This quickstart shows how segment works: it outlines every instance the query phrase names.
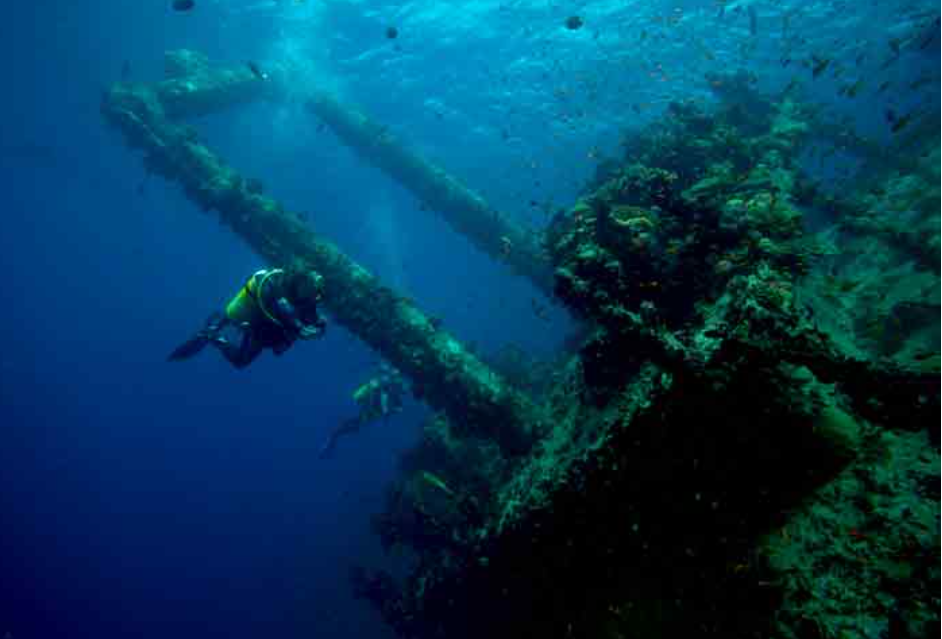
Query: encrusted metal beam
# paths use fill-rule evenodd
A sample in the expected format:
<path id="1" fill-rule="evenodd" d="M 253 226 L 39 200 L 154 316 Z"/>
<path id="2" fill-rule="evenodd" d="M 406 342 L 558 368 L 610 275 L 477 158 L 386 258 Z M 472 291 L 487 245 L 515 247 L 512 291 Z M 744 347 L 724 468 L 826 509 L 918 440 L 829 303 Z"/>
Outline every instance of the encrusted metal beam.
<path id="1" fill-rule="evenodd" d="M 442 168 L 428 161 L 389 132 L 388 127 L 376 122 L 363 112 L 343 102 L 329 92 L 313 89 L 306 92 L 305 106 L 366 162 L 378 168 L 409 191 L 430 210 L 434 210 L 456 231 L 465 237 L 475 246 L 528 280 L 545 294 L 553 295 L 553 272 L 536 233 L 518 224 L 508 215 L 491 208 L 484 199 Z M 167 79 L 154 85 L 154 90 L 167 116 L 173 118 L 205 115 L 239 103 L 265 97 L 277 99 L 291 90 L 291 72 L 276 66 L 255 73 L 248 65 L 231 68 L 213 67 L 202 54 L 181 50 L 166 53 Z"/>
<path id="2" fill-rule="evenodd" d="M 553 272 L 537 233 L 518 224 L 508 215 L 491 208 L 484 199 L 442 168 L 429 161 L 403 143 L 384 126 L 372 120 L 364 113 L 326 93 L 315 93 L 306 103 L 307 108 L 330 127 L 332 131 L 364 160 L 381 170 L 408 190 L 429 209 L 437 211 L 452 228 L 494 259 L 505 262 L 518 274 L 525 277 L 535 286 L 550 297 L 553 290 Z"/>
<path id="3" fill-rule="evenodd" d="M 496 439 L 507 453 L 522 453 L 532 444 L 536 410 L 531 402 L 471 354 L 410 301 L 379 282 L 377 278 L 329 242 L 317 236 L 298 216 L 285 210 L 278 202 L 263 194 L 201 143 L 192 128 L 170 121 L 163 105 L 166 83 L 154 89 L 144 85 L 117 84 L 106 94 L 102 108 L 106 120 L 121 130 L 132 147 L 143 150 L 147 169 L 180 184 L 188 198 L 203 210 L 218 212 L 220 219 L 270 263 L 281 264 L 300 259 L 323 274 L 327 282 L 325 304 L 335 320 L 379 352 L 413 380 L 414 393 L 435 408 L 445 411 L 459 428 L 470 434 Z"/>

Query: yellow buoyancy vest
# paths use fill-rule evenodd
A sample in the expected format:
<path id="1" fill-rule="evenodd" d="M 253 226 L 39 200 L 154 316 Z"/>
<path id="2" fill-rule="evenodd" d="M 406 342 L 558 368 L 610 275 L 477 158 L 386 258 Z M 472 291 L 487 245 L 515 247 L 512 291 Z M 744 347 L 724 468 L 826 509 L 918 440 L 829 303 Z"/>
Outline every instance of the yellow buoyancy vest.
<path id="1" fill-rule="evenodd" d="M 231 320 L 238 323 L 248 322 L 253 323 L 264 317 L 277 324 L 281 324 L 268 310 L 265 306 L 262 295 L 265 284 L 271 276 L 282 273 L 282 269 L 263 270 L 256 271 L 229 302 L 225 308 L 226 316 Z"/>

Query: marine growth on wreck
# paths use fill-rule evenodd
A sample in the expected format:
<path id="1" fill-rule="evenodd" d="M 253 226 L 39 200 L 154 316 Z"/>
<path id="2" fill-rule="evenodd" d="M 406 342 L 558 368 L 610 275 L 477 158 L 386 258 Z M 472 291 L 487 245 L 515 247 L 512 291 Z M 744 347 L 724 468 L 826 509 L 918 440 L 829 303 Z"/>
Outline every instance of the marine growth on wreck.
<path id="1" fill-rule="evenodd" d="M 366 564 L 351 571 L 352 588 L 403 638 L 440 637 L 925 637 L 939 629 L 940 202 L 938 113 L 928 111 L 904 122 L 894 113 L 892 142 L 880 145 L 855 133 L 854 124 L 831 117 L 795 86 L 768 93 L 748 69 L 712 72 L 709 99 L 671 101 L 644 126 L 625 130 L 618 156 L 605 161 L 575 201 L 555 210 L 544 229 L 529 232 L 364 113 L 328 94 L 309 96 L 305 105 L 362 158 L 393 177 L 488 255 L 507 264 L 571 314 L 578 329 L 553 361 L 540 362 L 512 349 L 481 357 L 448 333 L 413 301 L 380 281 L 272 198 L 257 191 L 177 120 L 262 97 L 281 101 L 292 70 L 271 64 L 264 79 L 247 69 L 216 68 L 196 53 L 176 52 L 168 79 L 154 85 L 115 85 L 104 99 L 103 114 L 144 155 L 148 170 L 180 183 L 189 198 L 218 217 L 268 260 L 302 259 L 326 274 L 332 316 L 410 378 L 413 394 L 434 409 L 372 522 L 385 550 L 408 560 L 406 572 Z M 815 163 L 838 153 L 851 168 L 841 180 L 820 177 Z M 807 71 L 817 77 L 828 65 L 817 59 Z"/>
<path id="2" fill-rule="evenodd" d="M 356 572 L 356 586 L 404 636 L 720 636 L 923 636 L 939 625 L 939 460 L 936 427 L 939 410 L 939 264 L 923 255 L 939 247 L 938 141 L 933 136 L 908 147 L 920 160 L 907 170 L 885 167 L 841 194 L 827 193 L 802 170 L 801 155 L 818 136 L 812 110 L 788 96 L 761 96 L 741 74 L 717 77 L 724 88 L 714 109 L 674 102 L 661 121 L 625 139 L 625 158 L 589 187 L 581 199 L 553 220 L 544 239 L 556 276 L 555 295 L 590 327 L 578 350 L 560 360 L 542 397 L 552 415 L 533 453 L 522 459 L 500 459 L 490 441 L 460 440 L 445 417 L 427 423 L 421 445 L 403 461 L 403 476 L 375 524 L 387 547 L 408 546 L 417 556 L 416 568 L 402 584 L 381 573 Z M 422 479 L 430 471 L 450 486 L 447 494 Z M 908 199 L 889 215 L 890 192 Z M 819 231 L 808 230 L 808 215 L 820 215 Z"/>

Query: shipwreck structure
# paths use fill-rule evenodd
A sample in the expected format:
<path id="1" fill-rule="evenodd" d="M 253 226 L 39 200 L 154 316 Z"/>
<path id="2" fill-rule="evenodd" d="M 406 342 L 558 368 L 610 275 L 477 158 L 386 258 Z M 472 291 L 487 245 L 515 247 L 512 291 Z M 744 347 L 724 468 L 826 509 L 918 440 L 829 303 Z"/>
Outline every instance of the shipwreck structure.
<path id="1" fill-rule="evenodd" d="M 515 246 L 509 266 L 569 308 L 584 323 L 586 339 L 560 358 L 540 395 L 525 392 L 520 370 L 482 362 L 422 313 L 215 156 L 181 120 L 258 98 L 283 99 L 289 71 L 276 69 L 265 79 L 244 68 L 216 69 L 195 53 L 168 54 L 168 78 L 152 85 L 116 85 L 105 97 L 103 113 L 143 155 L 149 170 L 177 182 L 201 209 L 213 211 L 261 256 L 276 263 L 300 259 L 326 274 L 328 307 L 335 318 L 410 377 L 417 395 L 441 413 L 426 425 L 421 443 L 402 460 L 402 473 L 374 524 L 386 548 L 407 548 L 417 560 L 406 579 L 362 568 L 353 571 L 354 587 L 402 637 L 921 637 L 939 627 L 939 453 L 934 431 L 939 413 L 939 251 L 938 124 L 928 119 L 918 126 L 935 132 L 906 140 L 906 167 L 887 162 L 838 193 L 808 178 L 797 158 L 820 143 L 815 118 L 794 99 L 758 96 L 746 76 L 724 76 L 714 109 L 674 103 L 659 123 L 627 140 L 619 169 L 591 187 L 539 237 L 526 232 L 468 188 L 414 152 L 363 113 L 324 93 L 306 96 L 306 106 L 362 157 L 399 181 L 480 249 L 505 260 L 507 241 Z M 808 213 L 817 215 L 820 232 L 807 231 Z"/>

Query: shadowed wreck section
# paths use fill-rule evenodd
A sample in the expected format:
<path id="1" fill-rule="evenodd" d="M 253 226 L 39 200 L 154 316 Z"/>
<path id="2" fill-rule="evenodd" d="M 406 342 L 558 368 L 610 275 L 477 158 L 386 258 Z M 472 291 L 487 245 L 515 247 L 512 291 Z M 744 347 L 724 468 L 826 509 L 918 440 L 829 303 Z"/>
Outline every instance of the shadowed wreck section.
<path id="1" fill-rule="evenodd" d="M 412 378 L 414 395 L 436 408 L 444 411 L 470 433 L 496 440 L 504 451 L 512 454 L 526 451 L 532 443 L 535 410 L 528 399 L 505 383 L 503 379 L 467 351 L 456 339 L 441 329 L 415 305 L 388 287 L 326 240 L 318 237 L 302 220 L 262 193 L 200 143 L 193 128 L 172 122 L 165 113 L 157 92 L 171 90 L 163 83 L 156 92 L 142 85 L 117 85 L 108 92 L 101 108 L 106 119 L 123 133 L 132 147 L 142 149 L 147 170 L 180 184 L 188 198 L 205 211 L 217 211 L 221 220 L 266 260 L 276 265 L 298 260 L 319 271 L 326 279 L 325 305 L 336 320 Z"/>

